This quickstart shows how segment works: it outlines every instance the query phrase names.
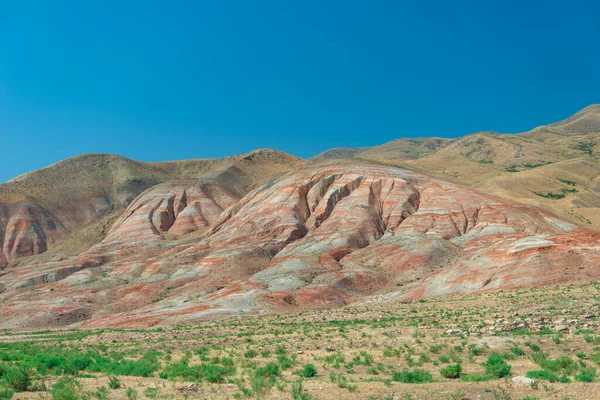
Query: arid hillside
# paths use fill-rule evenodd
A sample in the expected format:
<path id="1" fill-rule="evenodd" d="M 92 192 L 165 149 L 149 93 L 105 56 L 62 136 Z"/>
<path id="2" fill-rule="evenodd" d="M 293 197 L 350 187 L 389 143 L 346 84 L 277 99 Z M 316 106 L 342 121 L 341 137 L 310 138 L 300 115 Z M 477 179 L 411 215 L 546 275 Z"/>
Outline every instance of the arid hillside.
<path id="1" fill-rule="evenodd" d="M 53 249 L 52 255 L 67 256 L 77 254 L 102 240 L 115 218 L 143 191 L 158 184 L 169 181 L 183 181 L 194 182 L 198 179 L 209 179 L 212 173 L 215 177 L 222 169 L 235 168 L 236 190 L 242 194 L 273 177 L 286 172 L 303 162 L 299 158 L 271 150 L 258 150 L 248 154 L 220 159 L 206 159 L 153 163 L 139 162 L 115 155 L 89 154 L 73 157 L 50 166 L 15 178 L 6 183 L 0 184 L 0 269 L 9 263 L 25 256 L 37 255 Z"/>
<path id="2" fill-rule="evenodd" d="M 398 139 L 382 145 L 365 149 L 338 149 L 320 154 L 314 159 L 355 158 L 392 164 L 470 186 L 482 191 L 549 210 L 580 225 L 600 231 L 600 105 L 591 105 L 565 120 L 520 134 L 500 134 L 492 132 L 477 133 L 452 140 L 436 138 L 412 139 Z"/>

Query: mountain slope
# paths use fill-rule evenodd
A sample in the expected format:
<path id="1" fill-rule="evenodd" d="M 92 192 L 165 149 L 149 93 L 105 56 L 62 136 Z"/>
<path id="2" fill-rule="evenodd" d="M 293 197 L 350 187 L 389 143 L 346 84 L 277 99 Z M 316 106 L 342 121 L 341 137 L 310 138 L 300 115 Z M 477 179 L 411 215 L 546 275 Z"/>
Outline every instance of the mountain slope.
<path id="1" fill-rule="evenodd" d="M 400 139 L 354 153 L 347 149 L 345 158 L 350 158 L 373 161 L 390 164 L 421 172 L 454 182 L 465 184 L 486 192 L 549 210 L 575 223 L 600 231 L 600 187 L 598 181 L 600 174 L 600 105 L 592 105 L 562 121 L 519 134 L 500 134 L 492 132 L 480 132 L 452 140 L 444 139 Z"/>
<path id="2" fill-rule="evenodd" d="M 237 168 L 245 174 L 245 181 L 240 190 L 246 190 L 302 163 L 299 158 L 271 150 L 258 150 L 245 155 L 216 159 L 190 160 L 155 163 L 144 163 L 113 155 L 99 154 L 90 154 L 73 157 L 50 166 L 18 177 L 0 185 L 0 269 L 9 263 L 22 257 L 40 254 L 52 248 L 60 250 L 62 255 L 73 254 L 85 250 L 102 239 L 113 220 L 143 191 L 162 182 L 184 179 L 195 180 L 197 176 L 229 166 Z M 70 239 L 68 244 L 60 241 L 66 238 Z"/>

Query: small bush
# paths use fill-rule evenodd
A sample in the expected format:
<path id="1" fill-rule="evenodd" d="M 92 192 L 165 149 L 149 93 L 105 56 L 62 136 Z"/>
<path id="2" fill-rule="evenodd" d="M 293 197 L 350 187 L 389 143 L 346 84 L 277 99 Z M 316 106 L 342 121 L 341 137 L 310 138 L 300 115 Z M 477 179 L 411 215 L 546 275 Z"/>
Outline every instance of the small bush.
<path id="1" fill-rule="evenodd" d="M 252 349 L 250 349 L 244 353 L 244 357 L 247 358 L 253 358 L 257 356 L 258 352 Z"/>
<path id="2" fill-rule="evenodd" d="M 308 393 L 304 392 L 302 384 L 302 378 L 299 378 L 298 380 L 292 383 L 291 393 L 292 397 L 293 400 L 310 400 L 313 398 Z"/>
<path id="3" fill-rule="evenodd" d="M 532 351 L 537 352 L 541 351 L 540 350 L 540 347 L 537 345 L 530 342 L 525 342 L 525 345 L 529 347 Z"/>
<path id="4" fill-rule="evenodd" d="M 109 378 L 109 382 L 108 384 L 109 388 L 114 389 L 119 389 L 121 386 L 121 384 L 117 377 L 111 376 Z"/>
<path id="5" fill-rule="evenodd" d="M 250 377 L 250 382 L 253 389 L 255 393 L 262 393 L 273 386 L 275 384 L 276 380 L 281 374 L 281 369 L 279 365 L 275 363 L 271 362 L 262 367 L 257 368 Z"/>
<path id="6" fill-rule="evenodd" d="M 562 383 L 571 383 L 571 379 L 566 376 L 562 376 L 559 378 L 559 382 Z"/>
<path id="7" fill-rule="evenodd" d="M 506 377 L 510 375 L 511 368 L 501 356 L 499 353 L 493 352 L 488 358 L 487 362 L 484 363 L 485 369 L 486 374 L 497 378 L 501 378 Z"/>
<path id="8" fill-rule="evenodd" d="M 33 380 L 36 374 L 34 370 L 26 368 L 20 367 L 12 368 L 5 371 L 2 378 L 7 385 L 11 388 L 18 392 L 26 391 L 30 389 L 33 383 Z"/>
<path id="9" fill-rule="evenodd" d="M 600 343 L 600 336 L 594 335 L 596 336 L 593 336 L 589 334 L 585 334 L 584 336 L 584 340 L 589 343 Z"/>
<path id="10" fill-rule="evenodd" d="M 0 400 L 8 400 L 12 399 L 14 392 L 14 391 L 9 388 L 1 387 L 0 388 Z"/>
<path id="11" fill-rule="evenodd" d="M 420 369 L 415 369 L 412 371 L 405 369 L 402 371 L 398 371 L 394 372 L 392 376 L 392 380 L 396 382 L 411 383 L 428 383 L 433 381 L 433 377 L 428 371 Z"/>
<path id="12" fill-rule="evenodd" d="M 526 377 L 529 378 L 539 380 L 544 380 L 552 382 L 558 382 L 559 378 L 556 374 L 546 370 L 531 370 L 526 373 Z"/>
<path id="13" fill-rule="evenodd" d="M 515 346 L 510 349 L 513 354 L 517 356 L 521 356 L 525 354 L 524 350 L 523 350 L 520 348 Z"/>
<path id="14" fill-rule="evenodd" d="M 579 381 L 580 382 L 590 382 L 594 381 L 596 373 L 596 372 L 595 368 L 589 367 L 591 368 L 585 368 L 580 371 L 580 373 L 574 376 L 575 380 Z"/>
<path id="15" fill-rule="evenodd" d="M 128 400 L 136 400 L 138 397 L 137 391 L 133 388 L 132 389 L 131 387 L 126 390 L 126 396 Z"/>
<path id="16" fill-rule="evenodd" d="M 306 364 L 302 370 L 301 371 L 301 375 L 304 377 L 308 378 L 313 377 L 317 375 L 317 373 L 316 369 L 313 364 Z"/>
<path id="17" fill-rule="evenodd" d="M 468 345 L 469 355 L 474 356 L 478 356 L 483 354 L 485 349 L 477 347 L 477 345 L 473 344 Z"/>
<path id="18" fill-rule="evenodd" d="M 476 373 L 472 374 L 467 374 L 462 376 L 460 380 L 467 382 L 483 382 L 488 381 L 494 379 L 494 377 L 492 377 L 486 374 L 479 373 Z"/>
<path id="19" fill-rule="evenodd" d="M 543 360 L 538 364 L 545 369 L 557 373 L 564 373 L 562 374 L 570 375 L 575 372 L 579 368 L 576 362 L 568 356 L 562 356 L 554 359 L 549 359 Z"/>
<path id="20" fill-rule="evenodd" d="M 462 372 L 462 369 L 460 364 L 455 364 L 457 365 L 450 365 L 446 367 L 440 369 L 440 373 L 443 377 L 451 379 L 455 379 L 459 378 Z"/>
<path id="21" fill-rule="evenodd" d="M 330 372 L 330 380 L 332 383 L 336 383 L 338 387 L 347 389 L 349 392 L 353 392 L 357 390 L 358 386 L 354 384 L 350 384 L 347 379 L 344 375 L 340 374 L 337 375 L 332 372 L 331 374 Z"/>
<path id="22" fill-rule="evenodd" d="M 279 364 L 281 367 L 281 369 L 286 370 L 292 367 L 296 364 L 296 361 L 288 356 L 288 355 L 283 354 L 282 356 L 281 354 L 277 356 L 277 360 Z"/>
<path id="23" fill-rule="evenodd" d="M 145 389 L 143 393 L 146 398 L 157 398 L 157 397 L 159 393 L 159 389 L 156 387 L 149 387 Z"/>
<path id="24" fill-rule="evenodd" d="M 63 376 L 53 386 L 51 392 L 52 400 L 80 400 L 81 398 L 78 393 L 79 386 L 79 382 L 75 378 L 67 376 Z"/>

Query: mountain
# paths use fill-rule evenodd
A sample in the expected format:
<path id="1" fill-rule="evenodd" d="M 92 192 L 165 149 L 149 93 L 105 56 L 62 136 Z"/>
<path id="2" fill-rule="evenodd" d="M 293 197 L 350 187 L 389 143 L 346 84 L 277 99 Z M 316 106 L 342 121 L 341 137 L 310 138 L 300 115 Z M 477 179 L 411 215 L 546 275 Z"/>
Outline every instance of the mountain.
<path id="1" fill-rule="evenodd" d="M 244 313 L 276 312 L 315 307 L 336 306 L 357 302 L 412 300 L 455 293 L 470 293 L 560 283 L 584 282 L 600 278 L 600 234 L 589 231 L 542 211 L 398 167 L 351 161 L 326 161 L 303 166 L 245 192 L 246 176 L 239 167 L 223 168 L 192 181 L 175 181 L 155 185 L 138 196 L 119 217 L 101 241 L 79 255 L 40 261 L 30 259 L 11 264 L 1 272 L 0 328 L 56 326 L 76 324 L 88 327 L 175 324 Z"/>
<path id="2" fill-rule="evenodd" d="M 245 191 L 302 163 L 300 159 L 287 154 L 270 150 L 258 150 L 249 154 L 221 159 L 207 159 L 152 163 L 139 162 L 115 155 L 89 154 L 73 157 L 50 166 L 18 177 L 0 185 L 0 269 L 20 257 L 35 255 L 54 249 L 62 256 L 75 254 L 88 248 L 102 239 L 113 220 L 143 191 L 162 182 L 177 180 L 194 180 L 223 168 L 234 167 L 243 173 L 243 179 L 238 190 Z"/>
<path id="3" fill-rule="evenodd" d="M 518 134 L 502 134 L 491 132 L 480 132 L 452 140 L 432 138 L 428 139 L 400 139 L 343 157 L 380 162 L 406 168 L 454 182 L 464 184 L 482 191 L 551 211 L 577 224 L 596 230 L 600 229 L 600 105 L 591 105 L 565 120 Z M 323 153 L 326 159 L 332 159 L 327 153 Z"/>

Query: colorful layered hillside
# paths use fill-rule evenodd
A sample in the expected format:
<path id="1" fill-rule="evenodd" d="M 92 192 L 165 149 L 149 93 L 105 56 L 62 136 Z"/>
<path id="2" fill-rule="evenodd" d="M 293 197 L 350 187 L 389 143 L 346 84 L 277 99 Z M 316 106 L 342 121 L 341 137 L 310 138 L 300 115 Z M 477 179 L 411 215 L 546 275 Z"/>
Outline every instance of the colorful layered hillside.
<path id="1" fill-rule="evenodd" d="M 585 282 L 600 279 L 600 234 L 588 231 L 548 213 L 435 178 L 395 167 L 348 161 L 310 164 L 273 180 L 244 194 L 240 187 L 245 175 L 227 167 L 193 182 L 172 182 L 153 186 L 136 198 L 115 222 L 103 240 L 75 257 L 13 264 L 1 272 L 0 328 L 54 326 L 80 324 L 90 327 L 177 324 L 221 316 L 335 306 L 353 303 L 411 300 L 455 293 L 469 293 L 553 284 Z"/>
<path id="2" fill-rule="evenodd" d="M 283 153 L 270 150 L 258 150 L 249 154 L 219 159 L 193 160 L 158 163 L 144 163 L 113 155 L 93 154 L 74 157 L 45 168 L 20 176 L 6 183 L 0 184 L 0 269 L 26 256 L 38 255 L 52 249 L 56 250 L 51 254 L 65 256 L 79 253 L 102 239 L 116 217 L 143 191 L 160 183 L 175 180 L 185 180 L 193 182 L 200 176 L 208 174 L 220 174 L 222 180 L 236 180 L 236 195 L 240 196 L 253 187 L 302 163 L 300 159 Z M 235 168 L 234 172 L 228 175 L 218 172 L 224 168 Z"/>

